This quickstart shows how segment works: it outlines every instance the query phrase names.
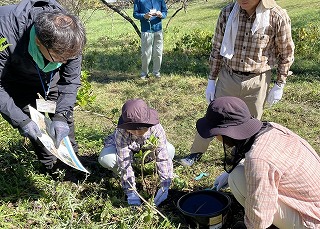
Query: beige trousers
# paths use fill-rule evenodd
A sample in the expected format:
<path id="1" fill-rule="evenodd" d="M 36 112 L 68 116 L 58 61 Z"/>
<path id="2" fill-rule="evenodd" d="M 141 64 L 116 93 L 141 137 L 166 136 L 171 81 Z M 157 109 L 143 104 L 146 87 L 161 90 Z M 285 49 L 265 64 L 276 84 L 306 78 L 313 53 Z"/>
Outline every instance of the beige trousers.
<path id="1" fill-rule="evenodd" d="M 278 211 L 274 214 L 273 224 L 280 229 L 302 229 L 307 228 L 303 224 L 302 218 L 298 212 L 279 200 L 278 201 Z M 245 205 L 245 200 L 247 195 L 246 192 L 246 187 L 245 170 L 243 164 L 239 164 L 230 174 L 228 179 L 228 183 L 232 193 L 239 203 L 244 207 Z"/>
<path id="2" fill-rule="evenodd" d="M 163 34 L 162 29 L 161 31 L 155 32 L 154 33 L 144 32 L 141 33 L 141 50 L 142 70 L 141 75 L 147 75 L 149 72 L 149 65 L 152 58 L 153 64 L 153 74 L 155 75 L 159 73 L 160 73 L 161 63 L 162 63 L 163 45 Z"/>
<path id="3" fill-rule="evenodd" d="M 263 112 L 263 108 L 268 91 L 271 79 L 271 70 L 255 76 L 249 75 L 250 76 L 241 75 L 233 73 L 224 66 L 223 66 L 220 72 L 216 85 L 215 98 L 226 96 L 232 96 L 237 97 L 243 100 L 247 105 L 252 116 L 260 120 L 262 116 Z M 206 139 L 203 138 L 196 132 L 194 140 L 190 150 L 191 153 L 200 152 L 204 152 L 207 150 L 212 138 Z"/>

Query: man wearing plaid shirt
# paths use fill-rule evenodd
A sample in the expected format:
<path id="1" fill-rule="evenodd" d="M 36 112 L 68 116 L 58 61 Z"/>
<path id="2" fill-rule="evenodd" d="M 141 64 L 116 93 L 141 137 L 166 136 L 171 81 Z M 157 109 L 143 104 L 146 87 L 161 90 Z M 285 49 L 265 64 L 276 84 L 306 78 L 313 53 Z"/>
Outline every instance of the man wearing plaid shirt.
<path id="1" fill-rule="evenodd" d="M 242 99 L 247 105 L 251 113 L 255 118 L 260 119 L 263 113 L 263 107 L 266 100 L 270 106 L 277 102 L 282 98 L 283 90 L 288 75 L 293 74 L 289 69 L 293 62 L 294 58 L 294 45 L 291 34 L 291 21 L 286 11 L 276 4 L 275 0 L 250 0 L 248 1 L 239 0 L 228 5 L 221 11 L 216 27 L 215 34 L 212 41 L 212 51 L 210 55 L 209 62 L 210 70 L 208 78 L 208 85 L 206 91 L 206 98 L 208 103 L 214 99 L 223 96 L 234 96 Z M 192 165 L 195 160 L 192 156 L 202 156 L 194 153 L 204 153 L 207 149 L 212 139 L 202 139 L 197 132 L 195 138 L 190 150 L 192 154 L 181 160 L 183 165 Z M 276 82 L 268 94 L 268 90 L 271 80 L 271 69 L 276 66 L 277 74 Z"/>

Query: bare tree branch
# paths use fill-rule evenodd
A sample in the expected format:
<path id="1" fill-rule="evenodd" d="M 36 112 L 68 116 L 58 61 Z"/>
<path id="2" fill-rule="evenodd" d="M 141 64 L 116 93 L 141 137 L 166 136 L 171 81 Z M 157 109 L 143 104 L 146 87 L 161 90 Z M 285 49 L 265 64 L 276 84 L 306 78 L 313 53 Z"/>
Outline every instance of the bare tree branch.
<path id="1" fill-rule="evenodd" d="M 173 18 L 179 11 L 183 9 L 183 6 L 180 7 L 180 8 L 176 10 L 174 14 L 171 16 L 166 25 L 165 30 L 167 30 L 167 29 L 169 25 L 169 24 Z"/>
<path id="2" fill-rule="evenodd" d="M 187 4 L 188 0 L 183 0 L 182 3 L 181 7 L 177 9 L 173 15 L 171 16 L 166 25 L 165 30 L 167 29 L 170 23 L 174 16 L 175 17 L 178 13 L 178 12 L 182 10 L 183 8 L 186 12 Z"/>
<path id="3" fill-rule="evenodd" d="M 135 30 L 138 36 L 141 37 L 141 32 L 134 20 L 126 14 L 124 12 L 121 8 L 121 7 L 123 4 L 124 3 L 118 0 L 113 0 L 116 2 L 108 2 L 108 0 L 101 0 L 106 6 L 112 10 L 117 13 L 121 16 L 131 24 Z M 178 14 L 179 10 L 180 12 L 183 8 L 186 12 L 187 4 L 188 0 L 167 0 L 166 3 L 167 5 L 170 4 L 168 8 L 170 8 L 174 5 L 178 4 L 182 4 L 181 5 L 170 18 L 167 23 L 165 29 L 165 31 L 168 27 L 173 17 L 174 17 Z M 129 0 L 127 3 L 133 4 L 133 0 Z"/>
<path id="4" fill-rule="evenodd" d="M 109 3 L 105 0 L 101 0 L 106 6 L 117 13 L 130 23 L 133 27 L 139 37 L 141 37 L 141 32 L 137 25 L 133 20 L 133 19 L 129 17 L 129 16 L 122 12 L 121 8 L 117 5 L 112 3 Z"/>

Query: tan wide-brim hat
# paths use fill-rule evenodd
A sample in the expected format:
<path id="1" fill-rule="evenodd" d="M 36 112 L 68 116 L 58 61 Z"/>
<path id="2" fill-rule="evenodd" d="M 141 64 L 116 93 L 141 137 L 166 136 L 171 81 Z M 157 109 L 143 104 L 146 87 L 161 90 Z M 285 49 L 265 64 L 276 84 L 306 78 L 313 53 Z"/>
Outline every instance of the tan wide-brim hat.
<path id="1" fill-rule="evenodd" d="M 264 7 L 268 9 L 271 8 L 272 8 L 277 5 L 275 0 L 262 0 L 262 3 Z"/>

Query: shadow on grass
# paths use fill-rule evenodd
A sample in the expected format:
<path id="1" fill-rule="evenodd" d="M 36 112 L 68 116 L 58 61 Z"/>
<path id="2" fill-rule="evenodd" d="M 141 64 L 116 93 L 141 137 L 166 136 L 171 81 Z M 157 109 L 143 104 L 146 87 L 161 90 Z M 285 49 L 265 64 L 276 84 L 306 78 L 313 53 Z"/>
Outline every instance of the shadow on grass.
<path id="1" fill-rule="evenodd" d="M 88 51 L 84 56 L 83 69 L 89 70 L 91 74 L 90 80 L 101 83 L 108 83 L 111 81 L 124 81 L 132 79 L 137 79 L 140 75 L 141 62 L 140 55 L 140 50 L 133 48 L 133 50 L 128 50 L 122 53 L 111 53 L 99 51 Z M 162 62 L 161 73 L 166 75 L 175 74 L 181 74 L 187 76 L 200 76 L 207 77 L 208 61 L 208 56 L 193 55 L 192 53 L 185 53 L 173 51 L 163 53 L 163 60 Z M 149 67 L 150 71 L 152 71 L 152 60 Z"/>
<path id="2" fill-rule="evenodd" d="M 34 182 L 28 174 L 30 172 L 27 170 L 39 167 L 39 163 L 36 164 L 32 157 L 36 159 L 36 155 L 30 156 L 31 152 L 28 150 L 22 147 L 22 142 L 17 141 L 9 146 L 9 150 L 0 150 L 0 198 L 5 201 L 12 202 L 16 202 L 22 199 L 36 199 L 43 195 L 41 193 L 34 185 Z"/>
<path id="3" fill-rule="evenodd" d="M 320 81 L 320 66 L 318 62 L 319 61 L 303 58 L 305 59 L 296 59 L 291 68 L 293 72 L 293 76 L 288 79 L 291 82 L 305 81 L 308 82 Z"/>
<path id="4" fill-rule="evenodd" d="M 125 81 L 139 78 L 141 62 L 140 57 L 140 51 L 128 51 L 124 53 L 118 53 L 98 52 L 87 52 L 84 58 L 84 69 L 89 69 L 91 76 L 89 80 L 101 83 L 105 83 Z M 209 51 L 207 56 L 201 56 L 190 53 L 186 53 L 174 51 L 165 52 L 163 56 L 163 60 L 161 69 L 161 73 L 166 75 L 177 74 L 187 76 L 197 76 L 206 78 L 208 71 L 208 61 Z M 301 77 L 292 77 L 293 83 L 297 80 L 315 80 L 319 81 L 320 77 L 314 77 L 316 76 L 320 76 L 320 66 L 316 60 L 313 61 L 297 58 L 291 68 L 295 75 L 301 75 Z M 152 70 L 152 61 L 149 68 Z M 305 76 L 311 76 L 310 79 Z"/>

